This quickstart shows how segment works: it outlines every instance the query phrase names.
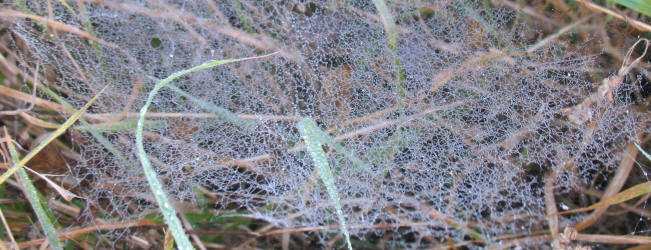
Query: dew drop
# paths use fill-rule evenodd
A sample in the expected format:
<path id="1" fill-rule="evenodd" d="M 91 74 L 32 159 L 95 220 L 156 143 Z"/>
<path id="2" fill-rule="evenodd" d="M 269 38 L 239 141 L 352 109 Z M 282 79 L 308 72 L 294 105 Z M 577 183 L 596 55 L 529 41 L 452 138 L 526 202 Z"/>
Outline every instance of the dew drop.
<path id="1" fill-rule="evenodd" d="M 561 209 L 565 211 L 569 210 L 570 209 L 569 206 L 565 205 L 567 204 L 561 203 L 560 202 Z"/>

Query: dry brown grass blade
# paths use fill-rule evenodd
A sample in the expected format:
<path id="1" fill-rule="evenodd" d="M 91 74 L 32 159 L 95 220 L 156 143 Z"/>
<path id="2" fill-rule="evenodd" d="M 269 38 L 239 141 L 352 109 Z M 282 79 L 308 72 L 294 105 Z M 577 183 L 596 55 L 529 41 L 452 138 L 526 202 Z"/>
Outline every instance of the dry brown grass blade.
<path id="1" fill-rule="evenodd" d="M 627 203 L 619 203 L 617 205 L 630 212 L 635 213 L 642 217 L 651 217 L 651 212 L 646 209 L 637 207 L 641 205 L 636 203 L 637 204 L 630 205 Z M 592 190 L 584 188 L 578 188 L 581 192 L 596 198 L 601 199 L 602 199 L 603 194 L 604 193 L 598 190 Z M 649 198 L 645 197 L 641 197 L 640 201 L 645 201 Z M 640 203 L 639 200 L 638 203 Z"/>
<path id="2" fill-rule="evenodd" d="M 34 117 L 24 112 L 21 112 L 17 114 L 24 119 L 30 124 L 40 127 L 52 129 L 56 129 L 60 126 L 59 124 L 55 124 L 41 120 L 41 119 Z"/>
<path id="3" fill-rule="evenodd" d="M 191 34 L 190 35 L 200 42 L 202 46 L 206 46 L 208 44 L 207 40 L 200 35 L 194 28 L 183 19 L 179 17 L 174 17 L 175 21 L 179 24 L 186 30 Z M 174 12 L 175 8 L 160 2 L 161 1 L 154 1 L 156 5 L 160 6 L 165 9 L 169 12 Z"/>
<path id="4" fill-rule="evenodd" d="M 65 108 L 61 105 L 57 103 L 52 102 L 30 95 L 13 89 L 2 85 L 0 85 L 0 95 L 2 95 L 22 101 L 34 104 L 34 105 L 62 113 L 66 112 Z"/>
<path id="5" fill-rule="evenodd" d="M 651 249 L 651 244 L 642 244 L 644 245 L 640 245 L 635 247 L 628 248 L 627 250 L 646 250 Z"/>
<path id="6" fill-rule="evenodd" d="M 0 209 L 0 218 L 2 221 L 3 225 L 5 229 L 5 232 L 8 236 L 12 244 L 15 249 L 19 249 L 18 248 L 17 242 L 16 242 L 10 227 L 7 222 L 3 212 L 2 211 L 1 207 Z"/>
<path id="7" fill-rule="evenodd" d="M 620 235 L 607 235 L 585 234 L 578 234 L 576 237 L 576 241 L 581 241 L 594 243 L 613 244 L 651 244 L 651 237 L 645 236 Z"/>
<path id="8" fill-rule="evenodd" d="M 196 245 L 200 250 L 207 250 L 206 246 L 203 243 L 199 237 L 195 234 L 190 233 L 190 236 Z M 193 230 L 192 224 L 189 222 L 185 214 L 186 213 L 180 212 L 179 215 L 184 227 L 185 227 L 188 232 L 192 230 Z M 177 211 L 180 211 L 178 208 Z"/>
<path id="9" fill-rule="evenodd" d="M 113 116 L 109 117 L 109 121 L 112 122 L 116 122 L 120 120 L 126 116 L 128 114 L 136 100 L 136 99 L 140 92 L 144 82 L 145 82 L 145 78 L 141 77 L 137 77 L 134 81 L 134 84 L 128 98 L 126 103 L 121 113 L 118 115 Z"/>
<path id="10" fill-rule="evenodd" d="M 229 26 L 231 25 L 225 15 L 221 12 L 215 3 L 211 0 L 204 0 L 204 1 L 215 14 L 222 23 L 222 25 Z"/>
<path id="11" fill-rule="evenodd" d="M 608 9 L 593 3 L 592 1 L 588 0 L 577 0 L 591 10 L 604 13 L 612 16 L 616 18 L 624 21 L 629 24 L 633 27 L 639 30 L 646 32 L 651 32 L 651 25 L 645 23 L 637 20 L 632 19 L 627 16 L 620 14 Z"/>
<path id="12" fill-rule="evenodd" d="M 128 228 L 136 227 L 151 226 L 160 226 L 152 220 L 148 219 L 142 219 L 140 220 L 136 220 L 130 221 L 114 224 L 105 224 L 97 225 L 69 231 L 64 233 L 59 233 L 59 239 L 64 240 L 69 239 L 73 239 L 78 236 L 96 231 L 105 230 L 112 230 Z M 41 239 L 33 240 L 25 242 L 18 243 L 19 248 L 25 248 L 29 247 L 38 246 L 47 240 L 43 238 Z"/>
<path id="13" fill-rule="evenodd" d="M 444 222 L 450 226 L 458 229 L 464 232 L 468 235 L 474 239 L 479 242 L 486 242 L 481 235 L 470 227 L 468 227 L 466 222 L 462 222 L 456 221 L 448 216 L 436 210 L 421 204 L 421 209 L 428 213 L 429 218 L 435 219 Z"/>
<path id="14" fill-rule="evenodd" d="M 549 174 L 545 176 L 544 193 L 544 197 L 546 209 L 547 218 L 549 229 L 551 235 L 554 239 L 558 237 L 559 233 L 558 232 L 558 220 L 557 205 L 555 201 L 553 188 L 554 184 L 554 174 Z"/>
<path id="15" fill-rule="evenodd" d="M 72 217 L 75 218 L 80 215 L 81 211 L 82 210 L 78 207 L 73 205 L 69 205 L 55 199 L 50 199 L 49 201 L 48 199 L 48 204 L 51 208 L 52 209 Z"/>
<path id="16" fill-rule="evenodd" d="M 153 112 L 151 113 L 147 113 L 146 118 L 191 118 L 208 119 L 219 118 L 219 116 L 212 113 L 161 113 Z M 237 114 L 237 116 L 244 119 L 253 120 L 285 121 L 298 121 L 303 118 L 296 116 L 268 115 L 242 114 Z M 117 116 L 121 116 L 120 118 L 139 118 L 139 113 L 130 112 L 132 113 L 89 113 L 84 116 L 94 120 L 102 120 L 107 121 Z"/>
<path id="17" fill-rule="evenodd" d="M 459 75 L 465 74 L 471 72 L 481 70 L 485 61 L 496 59 L 505 58 L 518 53 L 496 51 L 498 50 L 494 50 L 489 53 L 483 54 L 478 53 L 471 56 L 465 60 L 458 66 L 451 66 L 441 70 L 431 77 L 431 82 L 433 83 L 430 89 L 431 94 L 435 92 L 444 85 L 455 77 Z"/>
<path id="18" fill-rule="evenodd" d="M 291 61 L 296 62 L 301 61 L 301 57 L 294 51 L 280 50 L 278 49 L 282 47 L 275 43 L 274 39 L 259 34 L 255 35 L 250 34 L 245 31 L 225 25 L 215 23 L 205 19 L 201 19 L 194 15 L 179 9 L 176 9 L 172 12 L 166 12 L 153 10 L 126 3 L 119 3 L 111 1 L 86 1 L 85 2 L 101 5 L 110 8 L 122 10 L 128 12 L 147 16 L 158 19 L 158 18 L 175 22 L 180 18 L 190 25 L 199 25 L 218 34 L 224 35 L 232 38 L 242 43 L 267 52 L 274 51 L 278 51 L 281 56 Z"/>
<path id="19" fill-rule="evenodd" d="M 45 176 L 27 167 L 24 168 L 27 169 L 27 170 L 46 182 L 46 183 L 58 193 L 60 194 L 62 198 L 69 202 L 74 198 L 80 197 L 57 184 L 56 183 Z"/>
<path id="20" fill-rule="evenodd" d="M 583 208 L 565 211 L 558 214 L 569 214 L 583 212 L 606 207 L 627 201 L 632 199 L 646 194 L 651 193 L 651 181 L 642 183 L 630 188 L 623 191 L 612 196 L 602 200 L 590 206 Z"/>
<path id="21" fill-rule="evenodd" d="M 0 17 L 10 17 L 27 18 L 36 21 L 44 23 L 53 28 L 59 30 L 77 35 L 84 38 L 98 42 L 98 43 L 114 49 L 119 50 L 119 47 L 113 43 L 107 42 L 75 27 L 53 20 L 39 16 L 20 12 L 12 10 L 6 9 L 0 11 Z"/>
<path id="22" fill-rule="evenodd" d="M 608 187 L 604 193 L 603 199 L 608 199 L 616 195 L 621 189 L 629 175 L 635 162 L 635 158 L 638 154 L 638 150 L 633 143 L 629 143 L 624 151 L 622 159 L 618 167 L 614 177 L 610 181 Z M 604 206 L 595 209 L 590 215 L 585 218 L 581 222 L 574 226 L 577 231 L 581 231 L 595 223 L 600 216 L 607 210 L 608 206 Z"/>

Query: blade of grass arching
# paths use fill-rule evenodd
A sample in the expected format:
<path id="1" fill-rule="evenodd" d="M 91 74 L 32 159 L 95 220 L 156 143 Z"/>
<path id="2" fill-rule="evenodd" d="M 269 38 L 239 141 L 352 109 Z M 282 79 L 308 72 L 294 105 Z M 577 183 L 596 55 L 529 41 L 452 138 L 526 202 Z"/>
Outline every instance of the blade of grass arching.
<path id="1" fill-rule="evenodd" d="M 646 194 L 651 193 L 651 181 L 649 182 L 642 183 L 625 190 L 606 199 L 600 201 L 590 206 L 583 208 L 575 209 L 558 213 L 561 214 L 569 214 L 588 211 L 621 203 Z"/>
<path id="2" fill-rule="evenodd" d="M 321 134 L 322 132 L 316 125 L 316 124 L 311 118 L 305 118 L 296 125 L 306 145 L 307 149 L 313 161 L 318 173 L 324 184 L 332 202 L 333 202 L 338 219 L 341 226 L 341 229 L 344 234 L 348 249 L 352 249 L 350 239 L 342 209 L 339 199 L 335 181 L 327 159 L 321 145 L 323 138 Z"/>
<path id="3" fill-rule="evenodd" d="M 200 107 L 216 115 L 225 121 L 243 129 L 250 131 L 256 128 L 256 124 L 254 121 L 241 118 L 237 114 L 233 113 L 226 109 L 209 102 L 207 102 L 195 97 L 188 93 L 169 83 L 165 86 L 182 96 L 197 104 Z"/>
<path id="4" fill-rule="evenodd" d="M 213 61 L 207 62 L 189 69 L 183 70 L 172 74 L 166 78 L 158 82 L 150 92 L 146 101 L 141 109 L 136 131 L 136 137 L 137 155 L 140 161 L 147 180 L 162 213 L 165 221 L 169 227 L 180 249 L 194 249 L 187 236 L 181 222 L 177 216 L 175 210 L 165 195 L 162 184 L 160 183 L 144 148 L 143 132 L 145 119 L 146 114 L 154 98 L 161 88 L 178 78 L 184 75 L 197 71 L 217 66 L 224 64 L 254 59 L 266 57 L 276 53 L 260 56 L 236 59 L 232 59 Z"/>
<path id="5" fill-rule="evenodd" d="M 635 11 L 643 14 L 649 17 L 651 17 L 651 1 L 645 0 L 610 0 L 612 1 L 619 4 L 631 9 Z"/>
<path id="6" fill-rule="evenodd" d="M 0 184 L 4 183 L 8 177 L 9 177 L 28 162 L 30 160 L 51 142 L 66 131 L 73 124 L 78 120 L 85 111 L 85 110 L 89 108 L 92 103 L 96 101 L 99 97 L 110 85 L 106 85 L 103 89 L 79 110 L 75 112 L 57 129 L 53 132 L 45 139 L 31 151 L 20 161 L 14 164 L 13 166 L 0 176 Z"/>
<path id="7" fill-rule="evenodd" d="M 59 240 L 55 227 L 42 204 L 39 193 L 34 186 L 25 170 L 21 168 L 17 170 L 20 181 L 24 189 L 24 192 L 36 215 L 49 243 L 50 247 L 55 250 L 62 250 L 61 243 Z M 18 164 L 20 162 L 18 153 L 5 127 L 4 128 L 5 138 L 14 164 Z"/>
<path id="8" fill-rule="evenodd" d="M 636 143 L 633 144 L 637 147 L 637 148 L 639 151 L 640 152 L 648 159 L 651 160 L 651 155 L 650 155 L 644 150 Z"/>

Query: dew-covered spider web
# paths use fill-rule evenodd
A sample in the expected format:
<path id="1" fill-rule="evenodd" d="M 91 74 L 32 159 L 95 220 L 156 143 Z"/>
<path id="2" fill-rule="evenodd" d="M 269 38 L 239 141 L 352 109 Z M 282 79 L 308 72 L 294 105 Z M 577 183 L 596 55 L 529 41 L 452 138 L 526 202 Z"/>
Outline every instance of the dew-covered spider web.
<path id="1" fill-rule="evenodd" d="M 177 203 L 196 204 L 211 196 L 209 207 L 217 209 L 216 218 L 244 217 L 271 225 L 273 229 L 318 228 L 296 232 L 315 244 L 326 246 L 341 233 L 332 203 L 296 126 L 302 118 L 311 117 L 330 141 L 322 145 L 332 170 L 348 230 L 359 248 L 365 240 L 395 248 L 424 248 L 463 242 L 474 247 L 509 242 L 509 235 L 538 235 L 550 232 L 544 186 L 551 180 L 559 212 L 580 207 L 577 200 L 596 202 L 600 194 L 579 197 L 577 190 L 604 190 L 625 157 L 631 157 L 625 147 L 650 132 L 648 113 L 634 105 L 649 99 L 634 94 L 645 80 L 628 72 L 602 95 L 597 91 L 614 71 L 596 79 L 591 73 L 598 56 L 582 52 L 579 45 L 551 42 L 536 50 L 526 51 L 540 38 L 520 20 L 522 13 L 473 1 L 387 1 L 398 42 L 392 47 L 384 21 L 372 1 L 106 1 L 67 1 L 67 5 L 34 1 L 8 6 L 4 13 L 11 39 L 7 44 L 25 61 L 41 63 L 41 72 L 59 88 L 54 90 L 77 109 L 108 83 L 112 85 L 84 117 L 91 126 L 68 133 L 81 157 L 72 168 L 74 180 L 70 182 L 89 205 L 82 219 L 93 224 L 96 217 L 122 219 L 142 217 L 157 209 L 136 155 L 134 125 L 140 108 L 156 82 L 173 73 L 212 60 L 247 57 L 279 52 L 266 58 L 228 64 L 188 74 L 164 87 L 150 106 L 144 133 L 144 147 L 169 197 Z M 558 230 L 578 224 L 588 212 L 558 216 Z M 648 218 L 638 213 L 628 213 L 639 220 L 629 233 L 639 235 L 649 235 Z M 631 169 L 640 183 L 648 181 L 648 162 L 637 162 Z M 25 64 L 19 69 L 30 73 L 35 65 Z M 22 13 L 47 18 L 39 20 L 15 14 Z M 645 201 L 636 208 L 648 214 Z M 101 127 L 121 122 L 124 127 Z M 532 241 L 530 246 L 550 243 Z M 344 247 L 341 239 L 333 247 Z"/>

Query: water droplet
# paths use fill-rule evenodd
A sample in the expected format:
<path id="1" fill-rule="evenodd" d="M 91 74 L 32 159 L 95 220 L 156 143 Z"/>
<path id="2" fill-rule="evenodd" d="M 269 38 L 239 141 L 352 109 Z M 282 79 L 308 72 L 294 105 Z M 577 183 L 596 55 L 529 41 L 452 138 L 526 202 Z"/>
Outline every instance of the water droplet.
<path id="1" fill-rule="evenodd" d="M 561 203 L 560 204 L 561 208 L 565 211 L 570 209 L 569 206 L 565 205 L 567 204 Z"/>

